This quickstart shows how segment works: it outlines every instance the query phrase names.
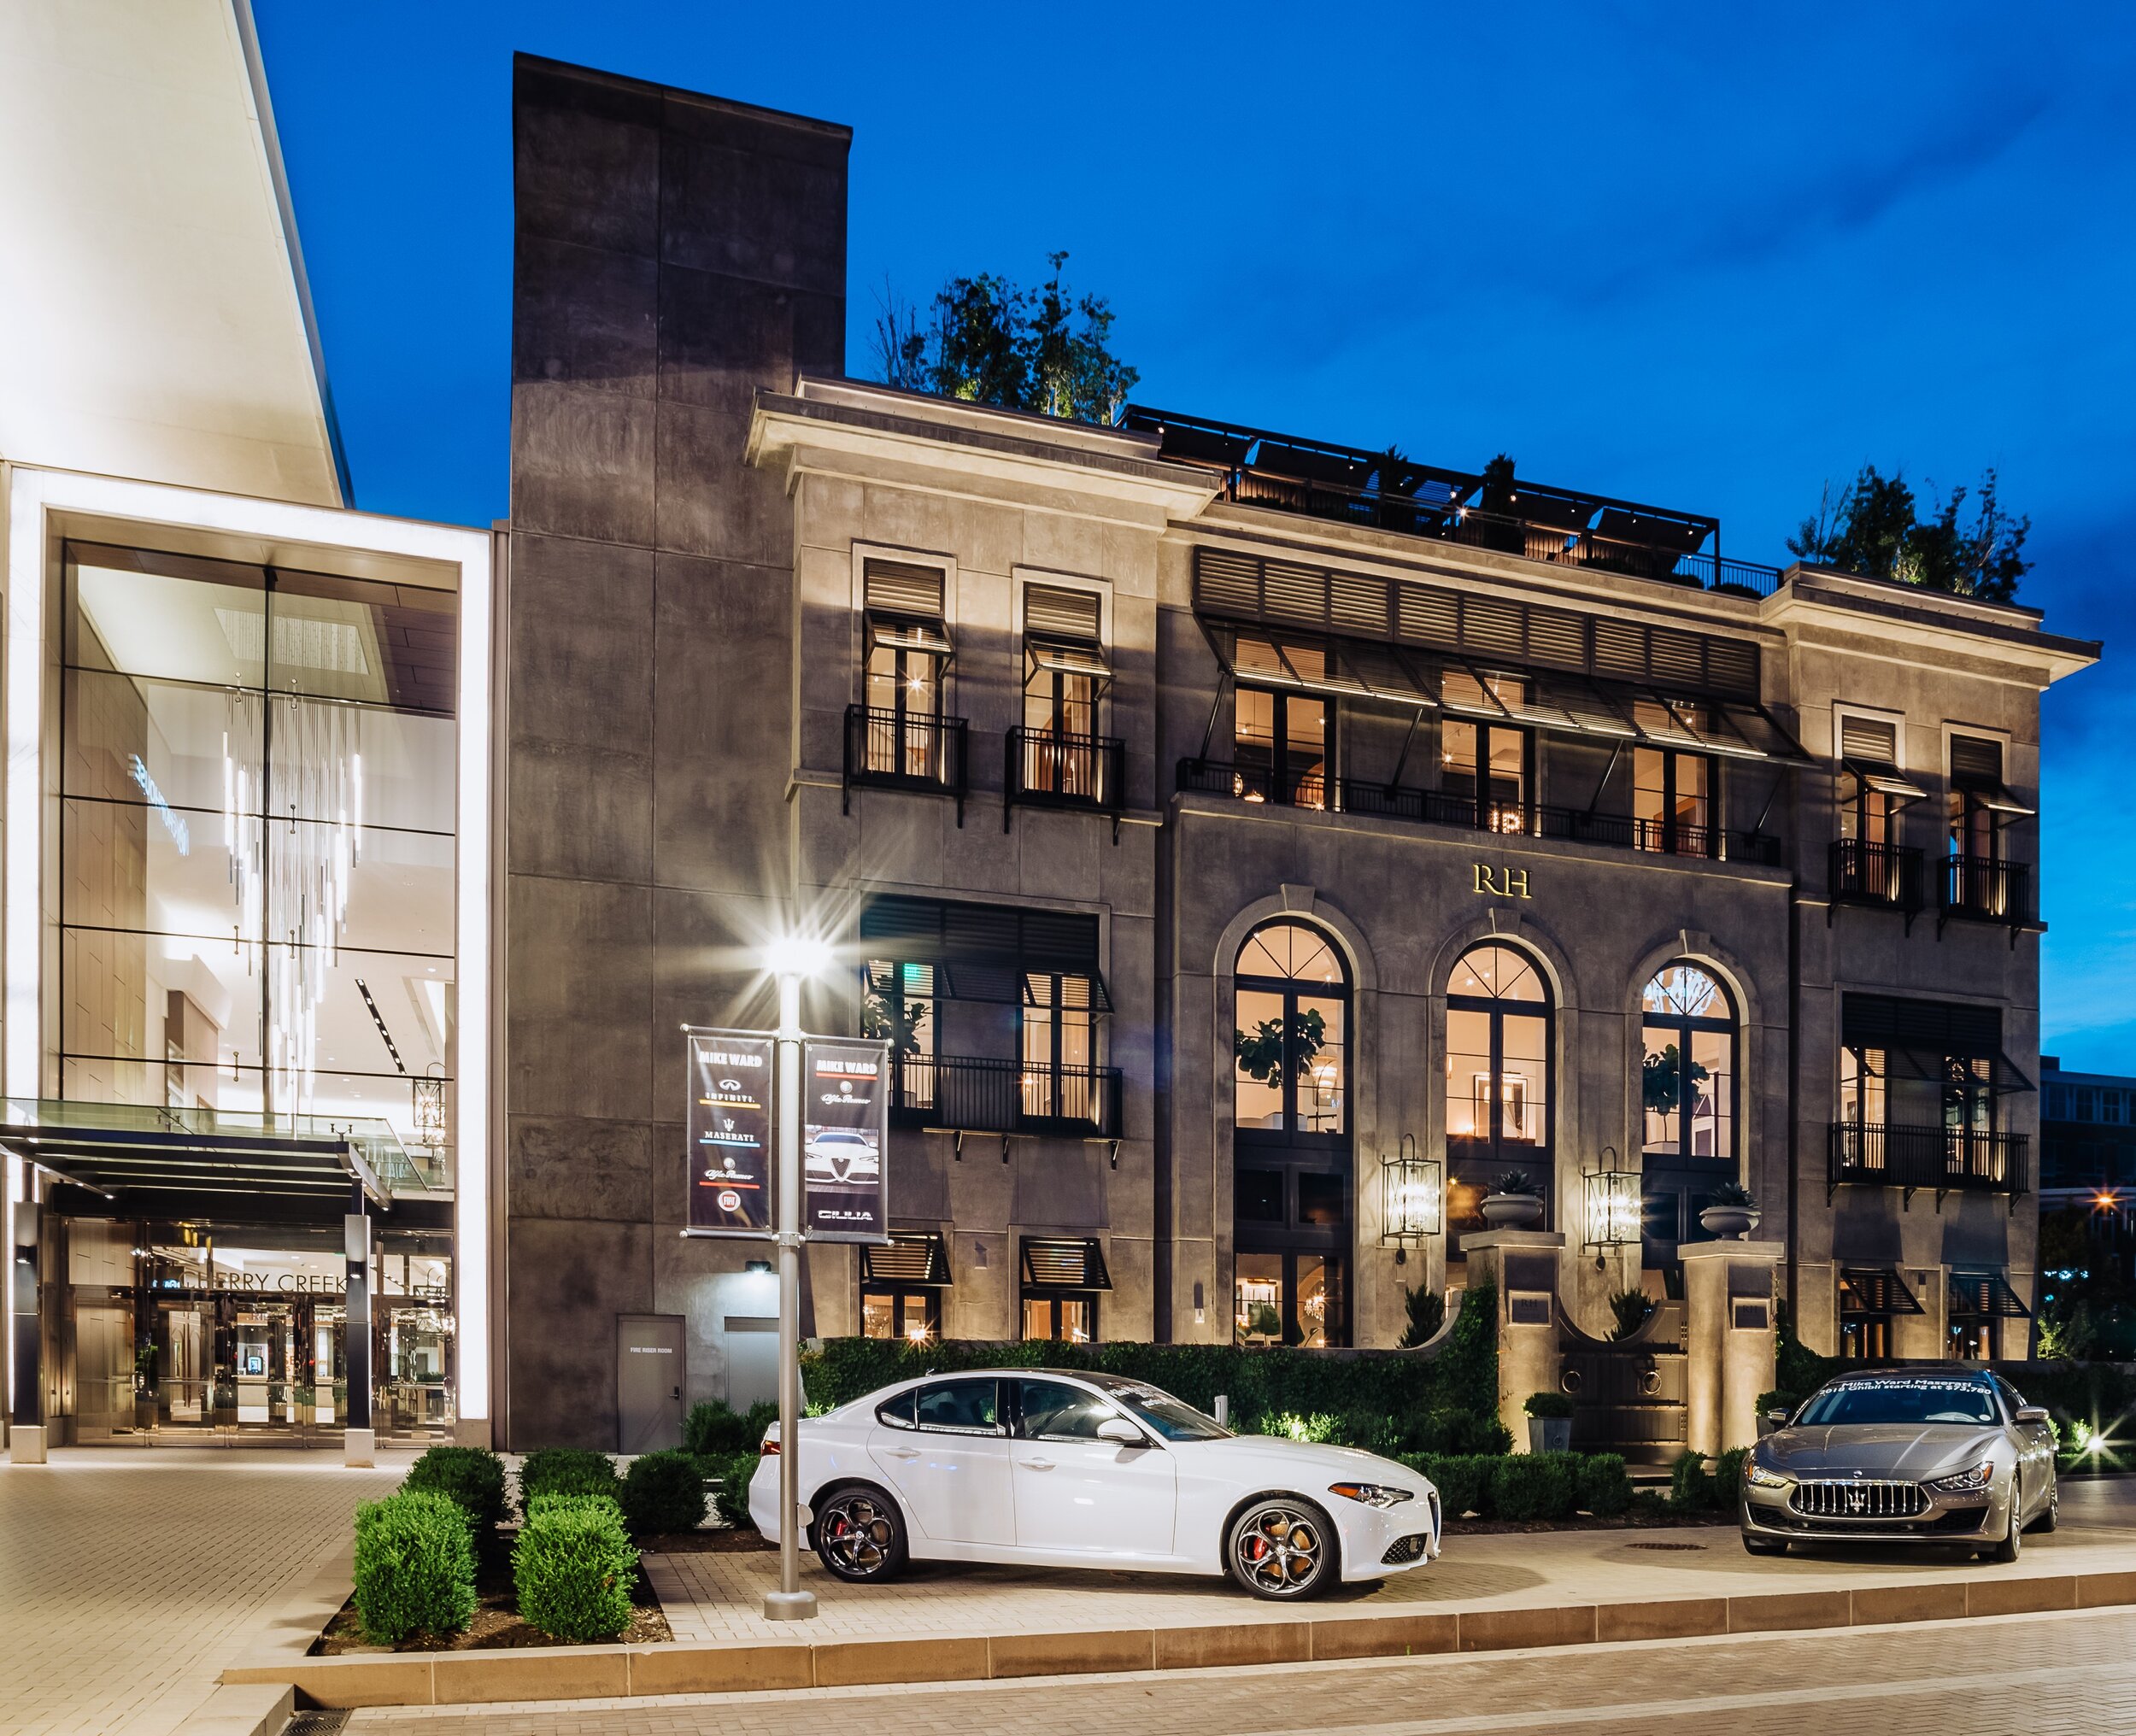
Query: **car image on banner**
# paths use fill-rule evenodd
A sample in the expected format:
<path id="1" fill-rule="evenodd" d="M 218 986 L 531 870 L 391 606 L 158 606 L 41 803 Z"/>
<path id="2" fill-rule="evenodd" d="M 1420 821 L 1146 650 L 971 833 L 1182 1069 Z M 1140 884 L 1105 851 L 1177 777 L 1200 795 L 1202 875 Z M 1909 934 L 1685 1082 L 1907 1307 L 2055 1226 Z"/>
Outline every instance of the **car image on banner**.
<path id="1" fill-rule="evenodd" d="M 887 1104 L 883 1091 L 888 1064 L 888 1045 L 879 1040 L 808 1038 L 803 1044 L 805 1232 L 811 1240 L 878 1242 L 888 1240 L 887 1178 L 883 1159 L 887 1136 Z"/>
<path id="2" fill-rule="evenodd" d="M 831 1574 L 851 1584 L 892 1580 L 912 1558 L 1225 1575 L 1257 1597 L 1294 1600 L 1422 1567 L 1441 1553 L 1440 1496 L 1423 1475 L 1369 1452 L 1276 1437 L 1239 1437 L 1167 1392 L 1108 1374 L 1022 1369 L 973 1370 L 898 1382 L 796 1425 L 793 1446 L 801 1510 L 811 1516 L 807 1540 Z M 749 1512 L 768 1542 L 779 1540 L 780 1433 L 773 1425 L 748 1489 Z"/>

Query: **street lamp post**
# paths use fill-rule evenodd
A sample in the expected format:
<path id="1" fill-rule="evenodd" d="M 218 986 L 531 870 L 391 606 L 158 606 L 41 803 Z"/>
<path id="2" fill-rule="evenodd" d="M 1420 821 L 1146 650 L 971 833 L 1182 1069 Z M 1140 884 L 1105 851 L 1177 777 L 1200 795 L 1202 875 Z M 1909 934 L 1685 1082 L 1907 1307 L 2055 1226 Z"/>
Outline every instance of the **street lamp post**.
<path id="1" fill-rule="evenodd" d="M 801 1407 L 799 1358 L 799 1282 L 802 1229 L 802 1038 L 801 992 L 802 979 L 820 966 L 822 948 L 806 942 L 788 940 L 772 947 L 770 963 L 778 980 L 779 1010 L 776 1035 L 778 1073 L 778 1212 L 776 1225 L 779 1301 L 778 1375 L 780 1586 L 763 1598 L 763 1614 L 767 1620 L 807 1620 L 819 1614 L 817 1598 L 799 1585 L 799 1538 L 798 1424 Z"/>

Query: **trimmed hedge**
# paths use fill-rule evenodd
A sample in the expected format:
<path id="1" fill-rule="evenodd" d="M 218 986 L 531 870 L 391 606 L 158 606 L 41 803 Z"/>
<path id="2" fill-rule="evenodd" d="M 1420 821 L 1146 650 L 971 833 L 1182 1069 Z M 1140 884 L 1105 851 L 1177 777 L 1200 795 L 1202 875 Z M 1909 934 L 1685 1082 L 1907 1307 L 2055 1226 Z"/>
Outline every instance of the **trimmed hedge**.
<path id="1" fill-rule="evenodd" d="M 1440 1492 L 1442 1520 L 1457 1520 L 1471 1511 L 1480 1517 L 1491 1516 L 1491 1470 L 1496 1461 L 1493 1457 L 1472 1455 L 1405 1455 L 1400 1462 L 1429 1479 Z"/>
<path id="2" fill-rule="evenodd" d="M 1572 1515 L 1574 1503 L 1574 1486 L 1570 1454 L 1546 1452 L 1508 1455 L 1496 1461 L 1492 1475 L 1492 1499 L 1497 1517 L 1511 1522 L 1561 1520 Z"/>
<path id="3" fill-rule="evenodd" d="M 684 1452 L 667 1450 L 639 1456 L 633 1460 L 623 1481 L 620 1499 L 621 1510 L 632 1535 L 647 1536 L 696 1530 L 705 1518 L 707 1503 L 703 1481 L 695 1459 Z"/>
<path id="4" fill-rule="evenodd" d="M 1576 1499 L 1580 1508 L 1599 1518 L 1617 1517 L 1629 1510 L 1634 1493 L 1623 1456 L 1614 1453 L 1575 1454 Z"/>
<path id="5" fill-rule="evenodd" d="M 1706 1456 L 1694 1450 L 1687 1450 L 1672 1463 L 1668 1504 L 1671 1510 L 1682 1515 L 1708 1510 L 1717 1504 L 1715 1479 L 1705 1470 Z"/>
<path id="6" fill-rule="evenodd" d="M 507 1515 L 506 1469 L 502 1459 L 485 1447 L 438 1446 L 429 1448 L 418 1457 L 402 1482 L 402 1489 L 428 1491 L 449 1497 L 463 1509 L 478 1540 L 493 1531 Z"/>
<path id="7" fill-rule="evenodd" d="M 532 1626 L 558 1639 L 572 1641 L 604 1640 L 619 1635 L 630 1623 L 638 1558 L 625 1534 L 622 1514 L 615 1502 L 605 1497 L 548 1493 L 534 1496 L 512 1558 L 519 1615 Z"/>
<path id="8" fill-rule="evenodd" d="M 520 1465 L 520 1511 L 530 1516 L 535 1499 L 546 1495 L 588 1496 L 604 1498 L 619 1504 L 622 1487 L 613 1461 L 607 1454 L 590 1450 L 566 1448 L 542 1448 L 528 1454 Z"/>
<path id="9" fill-rule="evenodd" d="M 684 1427 L 684 1451 L 699 1456 L 757 1451 L 767 1429 L 778 1418 L 778 1406 L 768 1400 L 752 1406 L 746 1413 L 737 1414 L 724 1403 L 716 1400 L 699 1402 L 690 1410 Z"/>
<path id="10" fill-rule="evenodd" d="M 467 1515 L 461 1504 L 449 1495 L 431 1490 L 405 1488 L 378 1501 L 360 1504 L 355 1516 L 354 1598 L 366 1638 L 373 1645 L 394 1645 L 413 1634 L 445 1635 L 467 1628 L 477 1607 L 474 1557 Z"/>
<path id="11" fill-rule="evenodd" d="M 830 1339 L 803 1356 L 804 1379 L 810 1399 L 837 1406 L 901 1380 L 978 1367 L 1053 1367 L 1112 1373 L 1154 1385 L 1206 1411 L 1218 1393 L 1229 1395 L 1232 1415 L 1251 1428 L 1295 1416 L 1310 1428 L 1328 1418 L 1327 1439 L 1381 1452 L 1504 1451 L 1481 1444 L 1506 1435 L 1496 1422 L 1498 1367 L 1494 1290 L 1471 1286 L 1439 1353 L 1429 1358 L 1411 1352 L 1313 1351 L 1282 1346 L 1247 1348 L 1228 1345 L 948 1341 L 919 1345 L 899 1339 Z M 1449 1413 L 1465 1417 L 1459 1426 L 1443 1421 Z M 1454 1440 L 1456 1428 L 1470 1431 L 1467 1439 Z"/>

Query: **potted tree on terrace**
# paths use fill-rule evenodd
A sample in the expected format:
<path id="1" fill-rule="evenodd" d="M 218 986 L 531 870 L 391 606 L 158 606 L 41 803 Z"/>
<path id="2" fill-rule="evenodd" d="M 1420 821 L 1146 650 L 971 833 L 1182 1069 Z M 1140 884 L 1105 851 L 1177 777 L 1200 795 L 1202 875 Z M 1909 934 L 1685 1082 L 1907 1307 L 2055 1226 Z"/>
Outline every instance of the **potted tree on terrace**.
<path id="1" fill-rule="evenodd" d="M 1542 1218 L 1544 1205 L 1541 1191 L 1526 1172 L 1511 1169 L 1499 1175 L 1480 1204 L 1482 1216 L 1492 1229 L 1521 1229 L 1531 1227 Z"/>

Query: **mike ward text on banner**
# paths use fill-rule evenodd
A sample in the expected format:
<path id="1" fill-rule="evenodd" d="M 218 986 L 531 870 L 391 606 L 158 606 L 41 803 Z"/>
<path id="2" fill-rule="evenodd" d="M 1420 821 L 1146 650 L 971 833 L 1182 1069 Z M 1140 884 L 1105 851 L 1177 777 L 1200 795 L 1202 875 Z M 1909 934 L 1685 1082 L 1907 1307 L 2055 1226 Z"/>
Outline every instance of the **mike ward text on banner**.
<path id="1" fill-rule="evenodd" d="M 810 1240 L 887 1242 L 887 1088 L 889 1048 L 887 1041 L 811 1037 L 803 1041 L 805 1234 Z"/>
<path id="2" fill-rule="evenodd" d="M 698 1029 L 687 1035 L 690 1094 L 687 1122 L 690 1168 L 689 1228 L 694 1231 L 765 1236 L 772 1229 L 771 1145 L 774 1042 L 770 1035 Z"/>

